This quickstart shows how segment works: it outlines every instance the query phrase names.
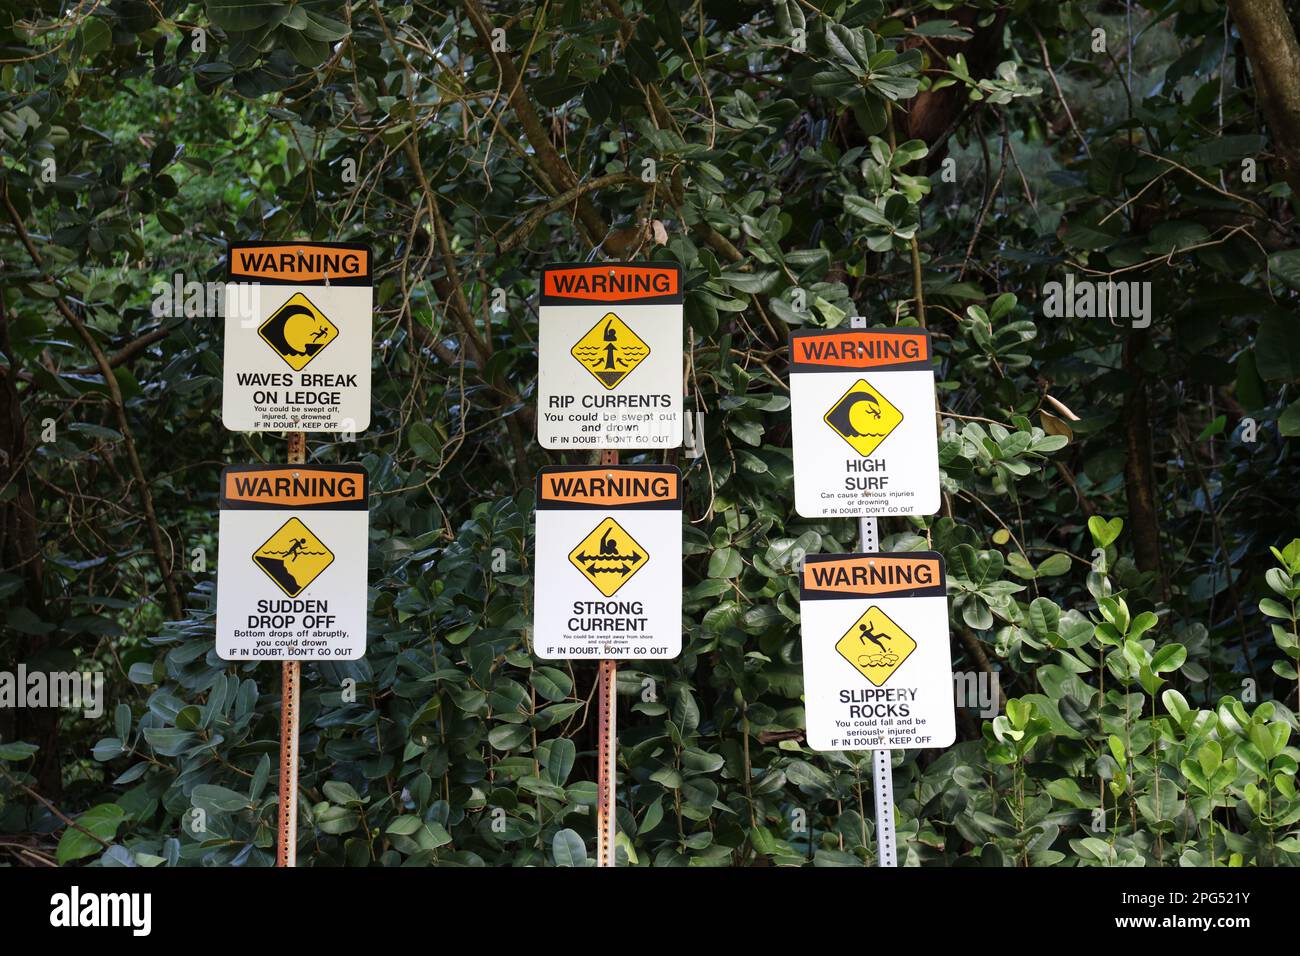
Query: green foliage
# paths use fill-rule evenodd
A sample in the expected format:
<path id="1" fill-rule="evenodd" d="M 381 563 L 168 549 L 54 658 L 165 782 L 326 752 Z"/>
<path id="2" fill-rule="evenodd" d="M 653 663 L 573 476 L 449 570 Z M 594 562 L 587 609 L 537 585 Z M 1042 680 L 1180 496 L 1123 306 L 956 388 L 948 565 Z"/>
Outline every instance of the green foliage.
<path id="1" fill-rule="evenodd" d="M 1300 432 L 1294 318 L 1300 284 L 1293 196 L 1269 165 L 1271 142 L 1219 4 L 1135 4 L 1134 86 L 1119 61 L 1091 55 L 1089 23 L 1114 26 L 1109 4 L 945 2 L 900 9 L 864 2 L 684 5 L 673 0 L 426 6 L 235 0 L 102 4 L 90 15 L 0 1 L 0 219 L 4 282 L 0 283 L 0 662 L 105 671 L 109 697 L 103 717 L 0 715 L 0 832 L 44 835 L 50 861 L 99 865 L 268 865 L 273 862 L 278 669 L 220 661 L 213 651 L 216 477 L 225 462 L 282 460 L 278 435 L 230 435 L 220 427 L 221 321 L 199 291 L 161 309 L 157 289 L 218 279 L 224 240 L 303 237 L 372 242 L 377 266 L 374 424 L 364 436 L 310 436 L 311 461 L 361 461 L 372 478 L 369 644 L 365 660 L 303 667 L 299 862 L 303 865 L 594 865 L 595 747 L 592 667 L 536 660 L 530 652 L 532 476 L 549 459 L 533 444 L 537 274 L 547 260 L 655 257 L 681 262 L 686 279 L 689 406 L 705 414 L 700 458 L 681 458 L 688 488 L 682 657 L 619 667 L 618 854 L 629 866 L 869 865 L 875 853 L 869 753 L 816 754 L 804 745 L 797 570 L 804 555 L 853 549 L 852 521 L 801 519 L 793 513 L 785 341 L 792 326 L 927 324 L 938 356 L 942 514 L 881 522 L 886 550 L 938 549 L 947 561 L 955 668 L 1001 686 L 993 713 L 961 710 L 959 742 L 945 751 L 894 754 L 901 865 L 1290 865 L 1299 849 L 1293 698 L 1300 654 L 1300 533 L 1289 439 Z M 1141 331 L 1108 316 L 1043 317 L 1044 286 L 1067 275 L 1151 282 L 1155 322 Z M 147 486 L 163 547 L 152 547 Z M 168 613 L 169 582 L 186 610 Z"/>

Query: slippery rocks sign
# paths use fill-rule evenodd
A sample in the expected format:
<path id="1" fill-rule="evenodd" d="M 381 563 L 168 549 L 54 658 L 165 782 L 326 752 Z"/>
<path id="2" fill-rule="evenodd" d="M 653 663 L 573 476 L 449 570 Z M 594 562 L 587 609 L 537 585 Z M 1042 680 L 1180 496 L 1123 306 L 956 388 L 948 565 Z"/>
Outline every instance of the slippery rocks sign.
<path id="1" fill-rule="evenodd" d="M 955 739 L 955 711 L 943 558 L 936 552 L 807 556 L 801 577 L 801 612 L 806 722 L 809 747 L 823 751 L 933 748 L 950 746 Z"/>

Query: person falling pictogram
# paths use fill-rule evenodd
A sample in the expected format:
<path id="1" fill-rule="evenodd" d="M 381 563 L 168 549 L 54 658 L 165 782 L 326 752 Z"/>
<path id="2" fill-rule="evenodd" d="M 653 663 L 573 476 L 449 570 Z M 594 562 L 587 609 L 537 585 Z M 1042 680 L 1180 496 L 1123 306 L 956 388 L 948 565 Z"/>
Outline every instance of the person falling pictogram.
<path id="1" fill-rule="evenodd" d="M 289 549 L 284 554 L 286 560 L 292 560 L 300 553 L 307 543 L 307 539 L 303 538 L 295 538 Z"/>
<path id="2" fill-rule="evenodd" d="M 882 639 L 888 640 L 888 635 L 878 636 L 876 635 L 872 626 L 864 623 L 859 625 L 860 635 L 860 639 L 865 645 L 865 641 L 869 640 L 873 643 L 883 652 L 887 652 L 887 649 L 882 642 Z"/>

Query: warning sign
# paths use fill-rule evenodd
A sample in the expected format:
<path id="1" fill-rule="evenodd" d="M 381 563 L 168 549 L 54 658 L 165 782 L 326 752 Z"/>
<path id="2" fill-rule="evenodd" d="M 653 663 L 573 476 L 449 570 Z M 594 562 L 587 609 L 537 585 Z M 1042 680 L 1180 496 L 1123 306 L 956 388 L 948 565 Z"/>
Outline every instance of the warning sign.
<path id="1" fill-rule="evenodd" d="M 373 290 L 369 247 L 354 243 L 274 242 L 235 242 L 228 245 L 223 386 L 223 423 L 236 431 L 363 431 L 370 423 L 370 400 Z"/>
<path id="2" fill-rule="evenodd" d="M 611 597 L 639 570 L 646 564 L 648 556 L 631 535 L 612 518 L 605 518 L 569 555 L 569 559 L 597 589 L 607 597 Z"/>
<path id="3" fill-rule="evenodd" d="M 300 371 L 309 364 L 318 353 L 338 337 L 338 329 L 303 293 L 296 293 L 283 305 L 274 311 L 258 330 L 259 336 L 295 371 Z"/>
<path id="4" fill-rule="evenodd" d="M 836 650 L 857 669 L 869 682 L 878 687 L 882 686 L 916 648 L 916 642 L 877 606 L 873 605 L 855 623 L 836 645 Z"/>
<path id="5" fill-rule="evenodd" d="M 824 417 L 825 422 L 861 456 L 868 457 L 902 422 L 903 414 L 864 379 L 860 379 L 833 405 Z"/>
<path id="6" fill-rule="evenodd" d="M 546 448 L 653 448 L 680 447 L 682 437 L 683 351 L 683 295 L 680 266 L 670 262 L 644 263 L 591 263 L 547 265 L 542 274 L 539 316 L 538 438 Z"/>
<path id="7" fill-rule="evenodd" d="M 368 492 L 366 471 L 359 465 L 230 466 L 223 471 L 220 504 L 216 652 L 225 660 L 359 659 L 365 651 L 367 598 Z"/>
<path id="8" fill-rule="evenodd" d="M 536 563 L 533 650 L 538 657 L 549 659 L 672 659 L 681 650 L 682 544 L 680 472 L 674 467 L 658 465 L 547 467 L 538 474 L 536 516 Z"/>
<path id="9" fill-rule="evenodd" d="M 638 366 L 650 352 L 649 348 L 619 316 L 610 312 L 577 342 L 570 353 L 607 389 L 612 390 Z"/>
<path id="10" fill-rule="evenodd" d="M 796 510 L 804 517 L 908 515 L 926 515 L 938 512 L 940 500 L 933 369 L 929 334 L 924 329 L 800 330 L 790 334 L 792 435 Z"/>
<path id="11" fill-rule="evenodd" d="M 252 559 L 276 584 L 288 596 L 295 597 L 322 573 L 334 559 L 333 552 L 299 519 L 293 516 L 252 555 Z"/>
<path id="12" fill-rule="evenodd" d="M 807 739 L 813 749 L 828 751 L 947 747 L 955 738 L 955 712 L 943 560 L 937 552 L 909 552 L 898 554 L 819 555 L 806 557 L 801 582 L 801 621 Z"/>

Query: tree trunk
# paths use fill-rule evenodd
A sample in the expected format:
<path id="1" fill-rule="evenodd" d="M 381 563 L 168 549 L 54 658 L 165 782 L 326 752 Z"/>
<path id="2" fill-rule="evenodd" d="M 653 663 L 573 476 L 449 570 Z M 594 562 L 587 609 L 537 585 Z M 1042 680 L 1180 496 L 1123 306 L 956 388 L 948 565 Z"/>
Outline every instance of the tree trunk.
<path id="1" fill-rule="evenodd" d="M 1168 600 L 1169 589 L 1163 566 L 1160 541 L 1158 492 L 1154 474 L 1149 406 L 1145 372 L 1139 363 L 1139 358 L 1147 343 L 1147 333 L 1139 331 L 1129 334 L 1123 352 L 1123 368 L 1129 383 L 1122 414 L 1125 446 L 1125 483 L 1129 523 L 1132 530 L 1136 562 L 1140 570 L 1155 573 L 1158 593 L 1162 600 Z"/>
<path id="2" fill-rule="evenodd" d="M 15 489 L 11 499 L 0 504 L 0 570 L 16 575 L 22 580 L 21 590 L 15 592 L 14 601 L 43 620 L 45 616 L 42 556 L 39 545 L 36 507 L 27 470 L 28 448 L 25 419 L 16 385 L 18 364 L 9 339 L 8 316 L 0 300 L 0 350 L 8 360 L 7 370 L 0 370 L 0 487 Z M 60 749 L 58 745 L 59 709 L 53 708 L 0 710 L 0 739 L 22 740 L 39 745 L 32 770 L 38 791 L 52 800 L 62 797 Z M 9 651 L 5 656 L 14 663 L 30 661 L 49 648 L 49 638 L 43 634 L 34 637 L 10 632 L 5 638 Z"/>
<path id="3" fill-rule="evenodd" d="M 1292 188 L 1293 202 L 1300 201 L 1300 44 L 1281 0 L 1228 0 L 1228 6 L 1252 67 L 1259 102 L 1271 130 L 1282 176 Z"/>

